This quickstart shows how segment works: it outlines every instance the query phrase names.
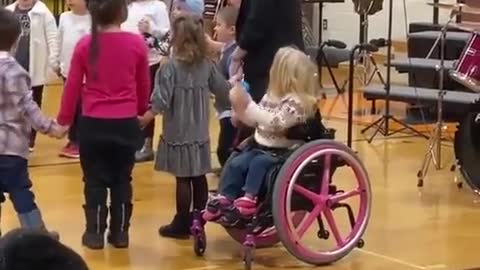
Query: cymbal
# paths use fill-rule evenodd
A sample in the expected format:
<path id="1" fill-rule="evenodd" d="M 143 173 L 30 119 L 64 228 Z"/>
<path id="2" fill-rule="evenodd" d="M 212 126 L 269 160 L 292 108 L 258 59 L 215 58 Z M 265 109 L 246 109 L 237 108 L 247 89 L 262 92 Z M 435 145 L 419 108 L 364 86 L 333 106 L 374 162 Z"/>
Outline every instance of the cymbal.
<path id="1" fill-rule="evenodd" d="M 468 22 L 470 23 L 452 23 L 451 26 L 459 29 L 464 31 L 471 32 L 480 32 L 480 23 Z"/>
<path id="2" fill-rule="evenodd" d="M 426 4 L 428 5 L 442 9 L 454 10 L 455 11 L 463 14 L 467 14 L 480 15 L 480 8 L 474 8 L 462 3 L 457 4 L 437 3 L 430 3 L 432 2 Z"/>

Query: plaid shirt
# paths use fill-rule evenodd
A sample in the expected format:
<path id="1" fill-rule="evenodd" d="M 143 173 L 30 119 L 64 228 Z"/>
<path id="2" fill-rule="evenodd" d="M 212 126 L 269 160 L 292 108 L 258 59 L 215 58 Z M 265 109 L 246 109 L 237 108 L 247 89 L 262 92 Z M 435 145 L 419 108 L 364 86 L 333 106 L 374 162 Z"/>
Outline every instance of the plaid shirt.
<path id="1" fill-rule="evenodd" d="M 32 127 L 42 133 L 48 133 L 54 122 L 53 120 L 45 117 L 38 106 L 32 98 L 31 83 L 28 73 L 6 52 L 0 51 L 0 155 L 9 155 L 20 156 L 27 159 L 29 151 L 29 139 Z"/>

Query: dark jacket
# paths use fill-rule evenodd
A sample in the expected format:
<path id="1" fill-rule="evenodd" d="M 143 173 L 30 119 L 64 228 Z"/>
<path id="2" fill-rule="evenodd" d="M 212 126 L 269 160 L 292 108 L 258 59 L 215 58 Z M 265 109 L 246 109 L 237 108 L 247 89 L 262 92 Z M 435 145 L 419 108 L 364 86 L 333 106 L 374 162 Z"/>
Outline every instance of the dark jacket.
<path id="1" fill-rule="evenodd" d="M 244 72 L 247 77 L 267 76 L 275 54 L 281 47 L 293 45 L 304 51 L 304 46 L 302 34 L 302 21 L 301 0 L 243 0 L 241 4 L 238 18 L 236 24 L 236 30 L 237 34 L 236 38 L 238 46 L 248 52 L 244 60 Z"/>

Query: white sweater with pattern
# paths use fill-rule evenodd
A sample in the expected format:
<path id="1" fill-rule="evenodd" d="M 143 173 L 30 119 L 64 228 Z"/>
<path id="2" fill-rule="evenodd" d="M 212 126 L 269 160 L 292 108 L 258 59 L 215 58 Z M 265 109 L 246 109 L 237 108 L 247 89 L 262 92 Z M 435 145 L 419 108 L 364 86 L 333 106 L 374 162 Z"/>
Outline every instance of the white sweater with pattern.
<path id="1" fill-rule="evenodd" d="M 305 109 L 296 95 L 288 95 L 280 99 L 270 98 L 267 93 L 258 104 L 253 101 L 248 105 L 241 119 L 246 124 L 255 127 L 256 129 L 254 136 L 257 143 L 263 146 L 275 148 L 287 148 L 297 143 L 297 141 L 290 140 L 286 138 L 286 133 L 288 129 L 298 124 L 304 123 L 307 117 L 306 114 Z"/>

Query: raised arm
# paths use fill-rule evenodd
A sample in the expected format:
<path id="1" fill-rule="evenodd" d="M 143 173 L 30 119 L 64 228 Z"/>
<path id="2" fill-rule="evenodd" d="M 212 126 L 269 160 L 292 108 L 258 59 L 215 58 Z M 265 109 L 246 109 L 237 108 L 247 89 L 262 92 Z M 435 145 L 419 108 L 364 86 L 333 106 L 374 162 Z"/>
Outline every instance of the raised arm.
<path id="1" fill-rule="evenodd" d="M 85 46 L 81 39 L 75 48 L 72 58 L 69 72 L 67 80 L 64 88 L 62 97 L 60 110 L 57 117 L 57 120 L 60 125 L 70 126 L 74 118 L 76 108 L 78 103 L 86 72 L 86 68 L 85 64 L 86 63 Z"/>
<path id="2" fill-rule="evenodd" d="M 174 89 L 175 81 L 175 68 L 173 62 L 168 62 L 160 68 L 158 70 L 155 77 L 155 82 L 154 91 L 151 98 L 151 107 L 150 111 L 156 114 L 160 114 L 166 112 L 170 107 L 172 101 Z"/>
<path id="3" fill-rule="evenodd" d="M 13 104 L 21 113 L 31 124 L 34 129 L 44 134 L 49 133 L 53 125 L 54 121 L 47 117 L 45 117 L 36 103 L 33 99 L 31 90 L 30 81 L 28 74 L 19 73 L 13 76 L 5 76 L 6 83 L 7 87 L 6 88 L 11 98 Z"/>
<path id="4" fill-rule="evenodd" d="M 158 6 L 157 11 L 154 15 L 154 19 L 153 17 L 154 24 L 152 25 L 151 34 L 157 38 L 160 39 L 169 31 L 170 27 L 170 22 L 168 13 L 167 8 L 164 2 L 160 1 L 158 1 Z"/>

